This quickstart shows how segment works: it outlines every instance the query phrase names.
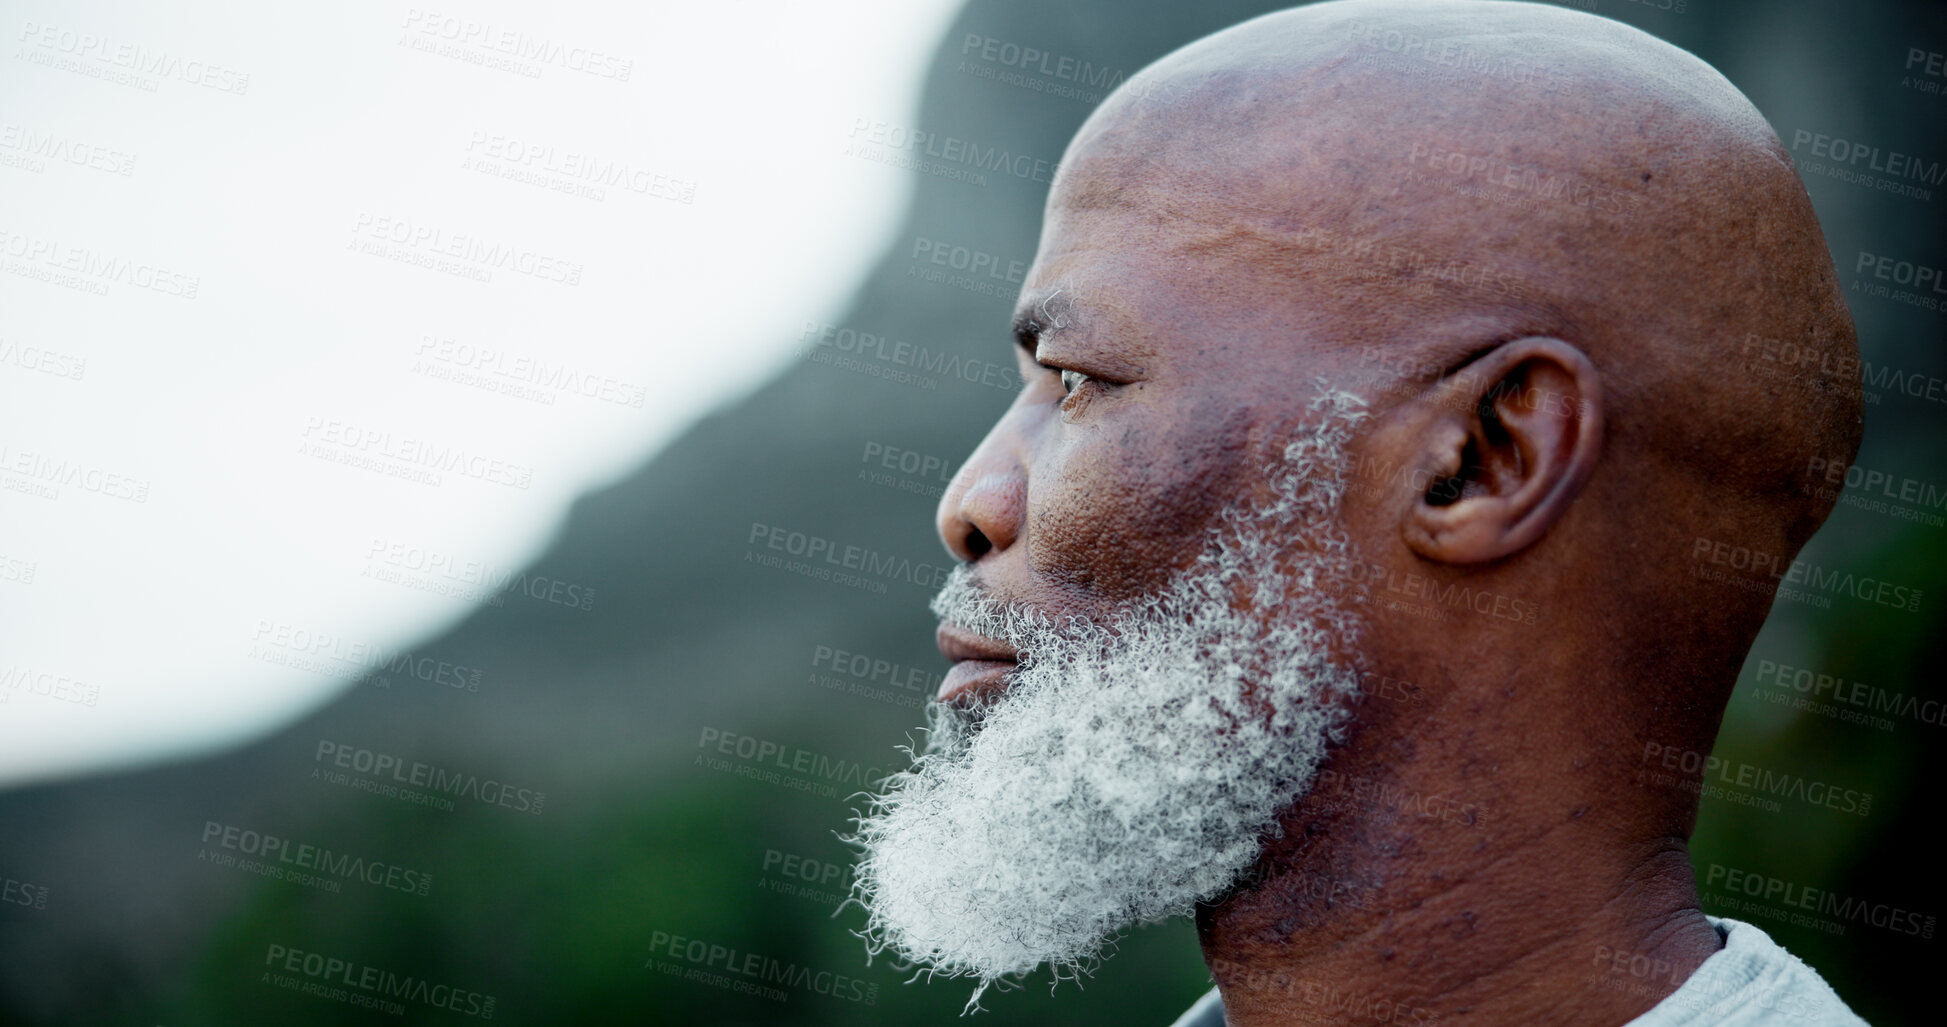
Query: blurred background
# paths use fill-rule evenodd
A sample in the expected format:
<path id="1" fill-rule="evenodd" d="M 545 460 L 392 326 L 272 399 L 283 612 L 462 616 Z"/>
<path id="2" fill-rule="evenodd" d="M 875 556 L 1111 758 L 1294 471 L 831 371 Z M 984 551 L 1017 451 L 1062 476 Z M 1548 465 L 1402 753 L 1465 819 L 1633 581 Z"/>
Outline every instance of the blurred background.
<path id="1" fill-rule="evenodd" d="M 922 1023 L 956 1018 L 969 989 L 865 963 L 842 832 L 865 782 L 896 765 L 942 672 L 925 606 L 947 562 L 930 514 L 951 472 L 1010 400 L 1015 379 L 1005 319 L 1034 247 L 1049 175 L 1068 138 L 1101 97 L 1158 55 L 1282 3 L 1057 0 L 801 5 L 738 0 L 710 5 L 425 8 L 386 4 L 296 13 L 209 2 L 166 12 L 131 3 L 7 5 L 0 68 L 0 790 L 0 1022 L 25 1024 L 652 1023 Z M 1736 789 L 1706 798 L 1693 847 L 1707 910 L 1760 924 L 1875 1024 L 1926 1023 L 1944 892 L 1929 857 L 1926 782 L 1941 780 L 1938 601 L 1947 571 L 1947 286 L 1941 286 L 1947 14 L 1920 1 L 1576 0 L 1701 55 L 1752 97 L 1800 162 L 1860 329 L 1869 426 L 1857 473 L 1803 559 L 1919 592 L 1915 610 L 1839 594 L 1778 603 L 1743 672 L 1716 753 L 1871 795 L 1865 816 L 1788 800 L 1774 811 Z M 1002 1023 L 1167 1023 L 1209 986 L 1191 930 L 1180 921 L 1131 933 L 1084 988 L 1036 981 L 985 1002 Z M 1808 888 L 1900 917 L 1819 915 L 1780 899 Z M 853 546 L 873 555 L 853 576 L 807 575 L 803 555 Z M 405 977 L 426 984 L 388 1009 L 359 999 Z M 772 985 L 724 967 L 767 967 Z"/>

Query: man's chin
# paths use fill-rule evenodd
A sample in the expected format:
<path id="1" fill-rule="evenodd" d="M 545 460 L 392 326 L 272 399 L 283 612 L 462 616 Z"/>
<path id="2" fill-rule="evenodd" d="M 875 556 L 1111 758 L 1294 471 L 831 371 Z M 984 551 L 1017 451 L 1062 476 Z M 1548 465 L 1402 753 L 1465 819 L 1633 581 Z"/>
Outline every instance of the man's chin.
<path id="1" fill-rule="evenodd" d="M 1219 733 L 1205 715 L 1211 679 L 1194 667 L 1159 675 L 1153 664 L 1086 665 L 1063 660 L 1060 676 L 1046 663 L 1021 672 L 1019 681 L 993 701 L 936 706 L 933 737 L 913 768 L 895 776 L 854 839 L 865 849 L 854 892 L 869 913 L 868 935 L 876 945 L 943 975 L 994 979 L 1027 973 L 1045 963 L 1066 978 L 1090 969 L 1108 940 L 1139 924 L 1194 912 L 1195 903 L 1222 895 L 1257 858 L 1259 839 L 1293 787 L 1315 767 L 1313 746 L 1258 723 Z"/>

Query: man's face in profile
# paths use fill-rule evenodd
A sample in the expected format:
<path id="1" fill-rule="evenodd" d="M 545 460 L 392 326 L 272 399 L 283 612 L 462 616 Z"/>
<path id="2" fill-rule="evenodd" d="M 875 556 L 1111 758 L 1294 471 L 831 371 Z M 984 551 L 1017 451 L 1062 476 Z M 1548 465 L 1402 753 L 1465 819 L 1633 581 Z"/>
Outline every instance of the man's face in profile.
<path id="1" fill-rule="evenodd" d="M 1058 977 L 1082 973 L 1121 930 L 1194 911 L 1209 964 L 1339 969 L 1341 981 L 1383 977 L 1394 948 L 1347 957 L 1340 940 L 1393 930 L 1396 911 L 1420 917 L 1415 947 L 1467 934 L 1499 944 L 1504 965 L 1552 959 L 1554 984 L 1573 989 L 1561 942 L 1530 915 L 1535 874 L 1590 943 L 1662 946 L 1695 968 L 1722 939 L 1698 911 L 1685 848 L 1697 809 L 1692 791 L 1613 791 L 1648 737 L 1706 751 L 1770 597 L 1699 589 L 1672 555 L 1701 538 L 1740 538 L 1759 551 L 1796 552 L 1831 507 L 1790 487 L 1807 453 L 1857 452 L 1857 398 L 1808 379 L 1782 396 L 1737 371 L 1728 338 L 1817 338 L 1841 358 L 1857 349 L 1828 253 L 1777 136 L 1735 88 L 1693 57 L 1614 22 L 1536 4 L 1347 0 L 1268 15 L 1178 50 L 1128 81 L 1090 117 L 1064 155 L 1014 321 L 1025 386 L 943 496 L 937 528 L 962 567 L 935 603 L 949 660 L 926 749 L 878 795 L 856 834 L 869 942 L 938 973 L 992 981 L 1051 963 Z M 1563 71 L 1549 86 L 1428 93 L 1362 53 L 1368 20 Z M 1330 742 L 1335 771 L 1414 795 L 1462 792 L 1511 810 L 1493 834 L 1448 835 L 1383 802 L 1334 811 L 1311 791 Z M 1359 671 L 1439 684 L 1436 713 L 1352 709 Z M 1388 887 L 1383 909 L 1311 903 L 1288 885 L 1314 867 Z M 1557 1009 L 1527 989 L 1525 971 L 1500 1008 Z M 1280 999 L 1245 990 L 1233 996 L 1274 1022 Z M 1516 195 L 1526 172 L 1560 185 L 1560 196 Z M 1407 597 L 1354 606 L 1367 580 Z M 1481 979 L 1465 956 L 1449 963 L 1454 988 Z M 1619 1023 L 1648 1006 L 1616 1002 L 1592 1014 Z M 1632 201 L 1623 207 L 1575 202 L 1602 189 Z M 1495 183 L 1466 179 L 1475 166 L 1507 169 Z M 1431 168 L 1427 152 L 1465 157 Z"/>
<path id="2" fill-rule="evenodd" d="M 871 910 L 874 941 L 943 972 L 991 980 L 1051 961 L 1059 974 L 1088 964 L 1104 941 L 1136 923 L 1180 913 L 1228 888 L 1251 863 L 1278 810 L 1308 786 L 1355 679 L 1343 660 L 1357 627 L 1336 597 L 1351 553 L 1338 517 L 1347 443 L 1364 410 L 1359 399 L 1287 370 L 1272 384 L 1255 368 L 1250 326 L 1231 289 L 1210 289 L 1183 246 L 1201 231 L 1194 221 L 1161 229 L 1122 216 L 1063 216 L 1062 195 L 1092 187 L 1087 161 L 1058 183 L 1041 255 L 1015 320 L 1026 387 L 962 472 L 940 507 L 941 535 L 965 564 L 936 600 L 942 650 L 958 662 L 943 683 L 926 751 L 861 824 L 860 894 Z M 1236 282 L 1214 258 L 1205 271 Z"/>

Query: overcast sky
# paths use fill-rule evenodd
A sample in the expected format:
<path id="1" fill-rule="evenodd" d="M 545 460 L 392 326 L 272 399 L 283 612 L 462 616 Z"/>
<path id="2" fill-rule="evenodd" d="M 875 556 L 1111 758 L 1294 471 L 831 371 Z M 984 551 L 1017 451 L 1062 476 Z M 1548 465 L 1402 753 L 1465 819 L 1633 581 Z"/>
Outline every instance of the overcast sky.
<path id="1" fill-rule="evenodd" d="M 574 496 L 631 470 L 690 420 L 779 370 L 807 321 L 828 320 L 888 238 L 911 183 L 907 173 L 844 155 L 855 122 L 913 119 L 921 69 L 954 6 L 944 0 L 831 3 L 464 4 L 459 15 L 400 3 L 292 9 L 237 3 L 7 3 L 0 63 L 0 578 L 0 784 L 143 761 L 256 736 L 325 703 L 367 666 L 454 622 L 545 546 Z"/>

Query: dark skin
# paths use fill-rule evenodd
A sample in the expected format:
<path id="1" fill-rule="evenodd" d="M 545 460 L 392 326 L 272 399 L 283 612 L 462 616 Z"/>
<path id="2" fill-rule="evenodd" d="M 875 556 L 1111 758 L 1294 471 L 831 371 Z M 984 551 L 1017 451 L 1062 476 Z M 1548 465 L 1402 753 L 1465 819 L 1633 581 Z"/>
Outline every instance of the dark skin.
<path id="1" fill-rule="evenodd" d="M 1341 511 L 1363 569 L 1341 588 L 1366 625 L 1343 653 L 1369 684 L 1317 784 L 1286 811 L 1246 880 L 1198 910 L 1198 934 L 1233 1026 L 1350 1021 L 1345 995 L 1384 1004 L 1395 1021 L 1622 1024 L 1660 1002 L 1721 945 L 1698 906 L 1687 846 L 1698 808 L 1694 791 L 1643 784 L 1646 744 L 1706 752 L 1770 596 L 1696 580 L 1692 550 L 1700 538 L 1792 555 L 1831 508 L 1797 488 L 1809 458 L 1852 459 L 1860 428 L 1857 388 L 1820 376 L 1764 381 L 1744 372 L 1748 338 L 1788 339 L 1856 358 L 1856 343 L 1811 206 L 1774 135 L 1737 92 L 1697 59 L 1614 23 L 1539 5 L 1351 0 L 1266 16 L 1185 48 L 1137 76 L 1086 123 L 1063 160 L 1016 316 L 1025 389 L 961 470 L 938 512 L 941 536 L 990 597 L 1097 620 L 1194 562 L 1213 514 L 1254 497 L 1323 379 L 1369 403 L 1349 453 L 1356 469 Z M 1659 971 L 1612 988 L 1605 953 L 1645 956 Z M 1392 29 L 1432 42 L 1408 58 L 1386 47 Z M 1461 78 L 1430 90 L 1416 61 Z"/>

